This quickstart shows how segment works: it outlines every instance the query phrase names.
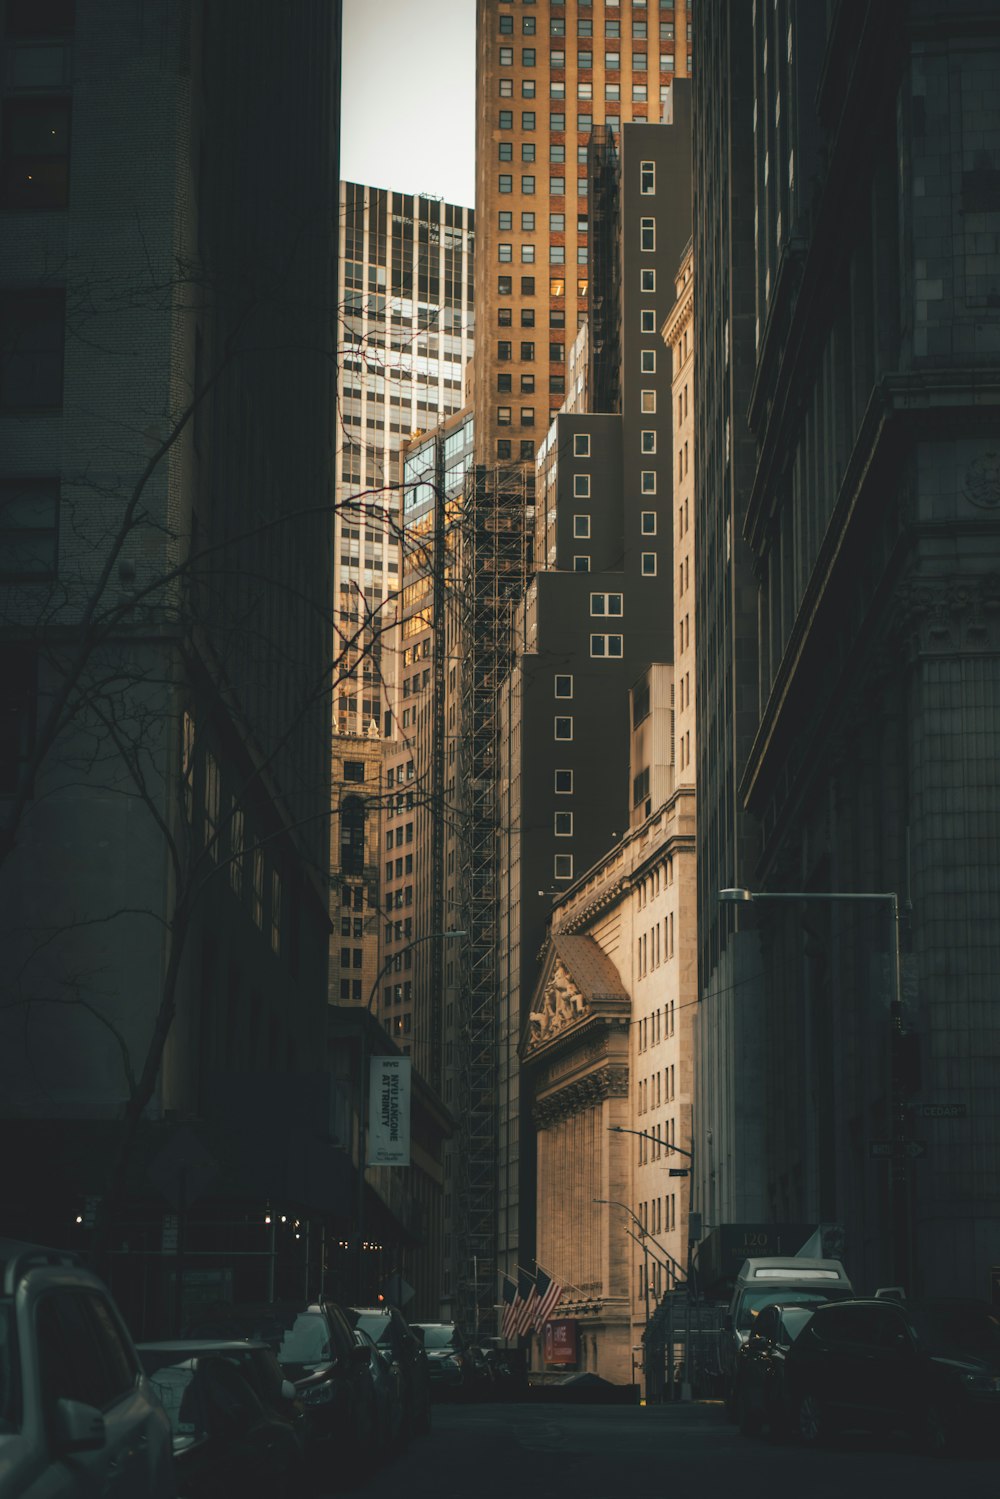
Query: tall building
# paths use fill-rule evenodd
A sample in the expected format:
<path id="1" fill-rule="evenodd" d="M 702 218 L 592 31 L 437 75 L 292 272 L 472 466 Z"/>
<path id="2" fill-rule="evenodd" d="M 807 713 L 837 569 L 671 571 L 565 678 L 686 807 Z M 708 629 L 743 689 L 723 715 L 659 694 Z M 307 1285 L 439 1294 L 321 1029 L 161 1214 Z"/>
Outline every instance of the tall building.
<path id="1" fill-rule="evenodd" d="M 754 355 L 753 51 L 751 6 L 728 0 L 696 11 L 694 23 L 699 65 L 693 80 L 694 265 L 699 289 L 694 305 L 694 397 L 698 420 L 692 439 L 695 482 L 694 626 L 698 640 L 694 690 L 697 721 L 699 1006 L 696 1051 L 699 1072 L 694 1122 L 698 1135 L 698 1197 L 708 1224 L 764 1221 L 769 1216 L 764 1177 L 764 1098 L 757 1080 L 763 1057 L 763 1010 L 757 937 L 718 900 L 718 891 L 739 881 L 756 859 L 756 825 L 744 806 L 740 782 L 757 724 L 757 600 L 752 558 L 742 534 L 756 451 L 744 417 L 750 402 Z"/>
<path id="2" fill-rule="evenodd" d="M 269 1262 L 280 1286 L 291 1245 L 267 1245 L 266 1202 L 284 1200 L 297 1217 L 322 1216 L 332 1205 L 331 1139 L 318 1126 L 293 1173 L 260 1143 L 277 1132 L 298 1139 L 300 1113 L 324 1088 L 330 778 L 328 681 L 330 670 L 335 233 L 327 186 L 338 179 L 340 6 L 312 0 L 281 16 L 265 3 L 163 8 L 154 25 L 128 2 L 11 1 L 3 7 L 3 158 L 0 188 L 0 489 L 4 513 L 0 632 L 3 751 L 2 893 L 5 963 L 0 1060 L 10 1231 L 85 1249 L 91 1216 L 132 1249 L 111 1268 L 136 1330 L 163 1330 L 168 1304 L 181 1311 L 162 1253 L 164 1213 L 179 1215 L 216 1290 L 266 1295 Z M 254 1108 L 224 1104 L 256 1077 Z"/>
<path id="3" fill-rule="evenodd" d="M 688 3 L 615 3 L 611 0 L 543 0 L 536 4 L 517 4 L 512 0 L 477 0 L 476 208 L 479 242 L 476 264 L 476 300 L 479 324 L 476 361 L 475 412 L 477 462 L 531 462 L 566 392 L 566 356 L 588 307 L 591 243 L 588 209 L 587 148 L 592 129 L 606 125 L 616 133 L 624 122 L 669 120 L 672 85 L 692 72 L 691 9 Z"/>
<path id="4" fill-rule="evenodd" d="M 699 58 L 719 90 L 702 101 L 695 165 L 706 214 L 704 253 L 726 240 L 734 248 L 729 266 L 703 260 L 696 240 L 699 401 L 713 402 L 724 353 L 738 371 L 740 399 L 730 414 L 739 507 L 724 513 L 722 411 L 705 423 L 714 440 L 714 465 L 700 466 L 698 518 L 707 614 L 698 639 L 710 642 L 727 600 L 738 599 L 725 657 L 699 666 L 699 758 L 709 765 L 718 746 L 709 673 L 734 682 L 733 793 L 716 778 L 698 790 L 711 858 L 719 822 L 737 799 L 760 831 L 756 843 L 731 844 L 731 862 L 706 872 L 703 909 L 717 883 L 813 898 L 737 904 L 703 934 L 703 1015 L 742 974 L 719 967 L 723 929 L 759 946 L 763 980 L 750 1014 L 762 1052 L 736 1053 L 733 1030 L 703 1025 L 710 1088 L 737 1071 L 756 1073 L 754 1113 L 731 1124 L 757 1141 L 750 1180 L 767 1217 L 838 1224 L 852 1275 L 868 1286 L 890 1279 L 918 1292 L 986 1297 L 997 1244 L 992 1218 L 998 1154 L 995 1003 L 998 787 L 991 747 L 999 727 L 997 575 L 1000 556 L 995 440 L 998 392 L 997 202 L 989 163 L 1000 146 L 995 5 L 863 4 L 846 11 L 781 0 L 748 16 L 738 4 L 723 15 L 743 32 L 729 50 L 718 8 L 697 12 Z M 721 118 L 751 150 L 732 195 L 708 142 Z M 751 563 L 730 582 L 703 522 Z M 714 1162 L 724 1186 L 719 1212 L 738 1205 L 733 1158 Z M 751 461 L 737 460 L 741 413 L 749 412 Z M 710 1092 L 705 1124 L 721 1116 Z"/>
<path id="5" fill-rule="evenodd" d="M 606 164 L 614 179 L 604 211 L 613 213 L 620 307 L 610 321 L 621 335 L 603 354 L 617 363 L 618 411 L 559 413 L 539 454 L 536 487 L 536 571 L 516 620 L 514 665 L 501 685 L 498 741 L 499 903 L 498 1254 L 502 1271 L 530 1262 L 535 1236 L 535 1157 L 530 1095 L 521 1089 L 518 1051 L 537 977 L 537 960 L 552 899 L 582 877 L 629 828 L 633 809 L 653 811 L 649 768 L 640 766 L 629 784 L 629 689 L 652 664 L 673 658 L 670 582 L 674 575 L 671 367 L 659 332 L 675 301 L 675 276 L 691 227 L 689 84 L 676 84 L 671 126 L 626 125 Z"/>
<path id="6" fill-rule="evenodd" d="M 366 734 L 373 722 L 385 739 L 404 731 L 395 719 L 396 663 L 384 643 L 396 615 L 401 575 L 399 511 L 399 455 L 402 444 L 416 431 L 427 431 L 463 405 L 464 374 L 473 351 L 473 211 L 435 199 L 344 182 L 340 184 L 340 261 L 343 284 L 339 358 L 340 380 L 336 457 L 337 526 L 335 568 L 339 628 L 346 641 L 335 694 L 334 727 L 339 734 Z"/>

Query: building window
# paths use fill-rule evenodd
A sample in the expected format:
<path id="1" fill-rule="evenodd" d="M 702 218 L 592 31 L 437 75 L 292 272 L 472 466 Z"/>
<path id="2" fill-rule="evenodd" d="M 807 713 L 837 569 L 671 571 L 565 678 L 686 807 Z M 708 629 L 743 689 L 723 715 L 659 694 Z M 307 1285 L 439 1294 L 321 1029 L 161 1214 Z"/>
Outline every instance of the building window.
<path id="1" fill-rule="evenodd" d="M 512 425 L 512 408 L 508 406 L 497 406 L 497 425 Z"/>
<path id="2" fill-rule="evenodd" d="M 657 407 L 657 394 L 655 389 L 643 389 L 641 392 L 641 410 L 643 414 L 655 414 Z"/>
<path id="3" fill-rule="evenodd" d="M 549 219 L 550 219 L 549 225 L 550 231 L 563 232 L 565 228 L 565 214 L 560 211 L 555 213 L 550 213 Z"/>
<path id="4" fill-rule="evenodd" d="M 656 433 L 655 429 L 643 429 L 641 432 L 641 452 L 644 454 L 656 454 Z"/>
<path id="5" fill-rule="evenodd" d="M 521 160 L 525 163 L 533 163 L 537 157 L 535 155 L 536 147 L 534 142 L 524 142 L 521 148 Z"/>
<path id="6" fill-rule="evenodd" d="M 536 63 L 536 48 L 522 48 L 522 65 L 525 67 L 534 67 Z"/>
<path id="7" fill-rule="evenodd" d="M 59 503 L 59 479 L 53 478 L 0 479 L 0 580 L 52 578 L 56 576 Z"/>
<path id="8" fill-rule="evenodd" d="M 521 190 L 523 194 L 528 195 L 534 194 L 535 190 L 535 177 L 532 175 L 524 175 L 521 179 Z"/>
<path id="9" fill-rule="evenodd" d="M 527 131 L 534 131 L 536 127 L 536 115 L 535 111 L 522 111 L 521 122 L 522 120 L 522 130 Z"/>
<path id="10" fill-rule="evenodd" d="M 621 658 L 623 654 L 623 636 L 619 634 L 591 634 L 590 639 L 590 657 L 595 658 Z"/>
<path id="11" fill-rule="evenodd" d="M 554 740 L 569 741 L 573 739 L 573 718 L 570 716 L 556 716 L 553 721 L 554 723 Z"/>
<path id="12" fill-rule="evenodd" d="M 509 174 L 500 174 L 498 180 L 498 190 L 500 194 L 512 194 L 513 177 Z"/>
<path id="13" fill-rule="evenodd" d="M 550 113 L 550 132 L 562 133 L 565 129 L 565 112 Z M 565 159 L 564 151 L 564 147 L 550 146 L 550 161 L 561 161 Z M 557 150 L 563 153 L 559 155 L 552 154 Z"/>
<path id="14" fill-rule="evenodd" d="M 511 98 L 513 95 L 513 80 L 509 78 L 501 78 L 499 81 L 499 96 L 502 98 Z"/>
<path id="15" fill-rule="evenodd" d="M 656 276 L 655 269 L 642 269 L 640 273 L 640 290 L 645 293 L 650 293 L 655 292 L 656 286 Z"/>
<path id="16" fill-rule="evenodd" d="M 593 55 L 591 50 L 580 50 L 578 53 L 577 64 L 579 69 L 588 69 L 592 68 L 593 60 Z"/>
<path id="17" fill-rule="evenodd" d="M 573 517 L 573 536 L 577 539 L 590 539 L 591 533 L 591 518 L 589 514 L 575 514 Z"/>
<path id="18" fill-rule="evenodd" d="M 641 492 L 644 494 L 651 494 L 656 493 L 656 471 L 643 470 L 641 473 Z"/>
<path id="19" fill-rule="evenodd" d="M 573 571 L 578 572 L 591 572 L 591 559 L 589 555 L 578 554 L 573 556 Z"/>
<path id="20" fill-rule="evenodd" d="M 569 674 L 556 674 L 554 680 L 554 696 L 557 698 L 569 699 L 573 697 L 573 676 Z"/>
<path id="21" fill-rule="evenodd" d="M 535 445 L 532 439 L 520 441 L 520 456 L 522 461 L 533 461 L 535 456 Z"/>
<path id="22" fill-rule="evenodd" d="M 522 82 L 521 94 L 524 99 L 530 98 L 532 99 L 536 97 L 536 85 L 534 79 L 527 79 Z"/>
<path id="23" fill-rule="evenodd" d="M 646 535 L 657 535 L 657 515 L 655 511 L 642 511 L 640 519 L 640 523 L 641 534 Z"/>
<path id="24" fill-rule="evenodd" d="M 590 593 L 590 616 L 621 616 L 623 612 L 623 595 L 619 593 Z"/>
<path id="25" fill-rule="evenodd" d="M 656 349 L 645 349 L 640 351 L 640 371 L 644 374 L 651 374 L 656 372 Z"/>
<path id="26" fill-rule="evenodd" d="M 535 244 L 530 242 L 521 244 L 521 259 L 522 263 L 534 263 L 535 259 Z"/>
<path id="27" fill-rule="evenodd" d="M 534 342 L 528 341 L 522 341 L 521 346 L 521 360 L 525 362 L 530 362 L 534 360 L 535 354 L 535 347 Z"/>
<path id="28" fill-rule="evenodd" d="M 498 214 L 498 228 L 502 231 L 510 231 L 512 228 L 512 212 L 509 210 L 501 210 Z"/>
<path id="29" fill-rule="evenodd" d="M 620 85 L 616 82 L 613 83 L 609 82 L 605 84 L 605 97 L 607 101 L 616 101 L 620 100 Z"/>
<path id="30" fill-rule="evenodd" d="M 554 794 L 572 794 L 574 773 L 572 769 L 555 769 L 554 774 Z"/>
<path id="31" fill-rule="evenodd" d="M 502 263 L 512 262 L 512 244 L 508 242 L 500 242 L 498 245 L 498 260 Z"/>
<path id="32" fill-rule="evenodd" d="M 550 51 L 550 67 L 554 70 L 560 70 L 564 68 L 565 64 L 565 53 L 563 50 L 555 49 Z"/>
<path id="33" fill-rule="evenodd" d="M 512 374 L 509 372 L 499 372 L 497 378 L 497 390 L 498 394 L 512 393 Z"/>
<path id="34" fill-rule="evenodd" d="M 55 409 L 62 405 L 65 293 L 61 290 L 0 290 L 0 411 Z"/>
<path id="35" fill-rule="evenodd" d="M 522 19 L 522 32 L 526 35 L 534 35 L 536 32 L 536 18 L 533 16 L 524 16 Z"/>
<path id="36" fill-rule="evenodd" d="M 345 782 L 350 782 L 363 783 L 365 779 L 365 771 L 364 762 L 349 760 L 345 760 L 343 766 L 343 778 Z"/>
<path id="37" fill-rule="evenodd" d="M 534 231 L 535 227 L 535 213 L 530 211 L 522 211 L 521 218 L 521 227 L 522 231 Z"/>
<path id="38" fill-rule="evenodd" d="M 506 162 L 512 161 L 513 153 L 513 143 L 509 141 L 503 141 L 498 144 L 498 156 L 499 160 Z"/>
<path id="39" fill-rule="evenodd" d="M 579 498 L 589 498 L 591 493 L 590 482 L 591 475 L 587 474 L 575 474 L 573 477 L 573 496 Z"/>
<path id="40" fill-rule="evenodd" d="M 512 325 L 512 308 L 508 307 L 498 307 L 497 312 L 497 322 L 499 327 L 508 327 Z"/>
<path id="41" fill-rule="evenodd" d="M 641 332 L 646 333 L 655 333 L 656 329 L 655 324 L 655 319 L 656 315 L 654 309 L 641 309 Z"/>
<path id="42" fill-rule="evenodd" d="M 647 88 L 645 84 L 641 84 L 633 83 L 632 90 L 632 98 L 633 102 L 645 102 L 647 98 Z"/>
<path id="43" fill-rule="evenodd" d="M 573 833 L 573 811 L 554 811 L 554 823 L 553 830 L 556 837 L 571 837 Z"/>
<path id="44" fill-rule="evenodd" d="M 642 195 L 655 195 L 655 163 L 651 161 L 643 161 L 640 165 L 640 191 Z"/>
<path id="45" fill-rule="evenodd" d="M 509 460 L 511 457 L 511 441 L 508 439 L 497 439 L 497 458 L 501 460 Z"/>
<path id="46" fill-rule="evenodd" d="M 70 104 L 68 100 L 15 98 L 6 100 L 3 110 L 3 150 L 0 171 L 0 206 L 12 209 L 35 209 L 52 210 L 66 207 L 68 201 Z"/>
<path id="47" fill-rule="evenodd" d="M 533 373 L 525 373 L 520 376 L 520 393 L 525 394 L 530 394 L 534 393 L 535 385 L 535 378 Z"/>
<path id="48" fill-rule="evenodd" d="M 593 85 L 591 81 L 578 81 L 577 96 L 578 100 L 591 100 L 593 97 Z"/>
<path id="49" fill-rule="evenodd" d="M 513 16 L 510 14 L 501 14 L 499 18 L 499 31 L 501 35 L 513 34 Z"/>
<path id="50" fill-rule="evenodd" d="M 511 295 L 512 291 L 512 278 L 509 276 L 498 276 L 498 295 Z"/>
<path id="51" fill-rule="evenodd" d="M 513 129 L 513 110 L 502 109 L 499 113 L 499 129 L 509 131 Z"/>
<path id="52" fill-rule="evenodd" d="M 557 265 L 561 265 L 565 263 L 565 246 L 562 244 L 550 244 L 550 264 Z"/>
<path id="53" fill-rule="evenodd" d="M 657 573 L 657 554 L 653 552 L 643 552 L 641 555 L 641 574 L 644 576 L 655 576 Z"/>
<path id="54" fill-rule="evenodd" d="M 591 445 L 590 433 L 574 433 L 573 438 L 573 456 L 578 457 L 590 457 Z M 562 345 L 552 346 L 561 350 L 559 356 L 552 353 L 550 357 L 557 357 L 561 358 Z"/>
<path id="55" fill-rule="evenodd" d="M 37 693 L 37 652 L 33 647 L 19 643 L 3 642 L 0 646 L 0 794 L 9 795 L 15 793 L 34 740 Z"/>
<path id="56" fill-rule="evenodd" d="M 512 355 L 512 345 L 510 341 L 500 340 L 497 345 L 499 361 L 506 361 L 511 359 Z"/>
<path id="57" fill-rule="evenodd" d="M 640 245 L 642 251 L 655 251 L 655 219 L 644 216 L 641 220 L 640 233 Z"/>
<path id="58" fill-rule="evenodd" d="M 565 145 L 560 143 L 551 144 L 549 158 L 551 163 L 564 163 L 566 159 L 565 152 Z"/>
<path id="59" fill-rule="evenodd" d="M 521 293 L 525 296 L 531 296 L 535 294 L 535 278 L 532 276 L 521 276 L 520 281 Z"/>
<path id="60" fill-rule="evenodd" d="M 558 374 L 550 374 L 549 379 L 549 393 L 565 394 L 565 376 Z"/>
<path id="61" fill-rule="evenodd" d="M 573 876 L 573 856 L 569 854 L 558 854 L 554 855 L 553 871 L 554 877 L 561 880 L 570 880 Z"/>
<path id="62" fill-rule="evenodd" d="M 533 407 L 522 407 L 520 411 L 520 424 L 522 428 L 529 427 L 533 427 L 535 422 L 535 411 Z"/>

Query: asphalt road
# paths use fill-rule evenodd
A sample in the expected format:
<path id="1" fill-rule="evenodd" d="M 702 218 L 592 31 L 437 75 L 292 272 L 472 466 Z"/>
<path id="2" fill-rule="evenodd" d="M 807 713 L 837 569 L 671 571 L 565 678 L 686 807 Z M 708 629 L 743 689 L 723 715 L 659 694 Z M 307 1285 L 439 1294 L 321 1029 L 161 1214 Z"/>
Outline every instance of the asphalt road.
<path id="1" fill-rule="evenodd" d="M 802 1495 L 819 1499 L 994 1499 L 1000 1494 L 1000 1458 L 967 1457 L 927 1458 L 901 1439 L 878 1441 L 851 1436 L 819 1452 L 743 1438 L 716 1404 L 640 1407 L 478 1404 L 435 1406 L 433 1431 L 379 1471 L 357 1494 L 362 1499 L 554 1499 L 561 1494 L 583 1499 L 756 1499 Z"/>

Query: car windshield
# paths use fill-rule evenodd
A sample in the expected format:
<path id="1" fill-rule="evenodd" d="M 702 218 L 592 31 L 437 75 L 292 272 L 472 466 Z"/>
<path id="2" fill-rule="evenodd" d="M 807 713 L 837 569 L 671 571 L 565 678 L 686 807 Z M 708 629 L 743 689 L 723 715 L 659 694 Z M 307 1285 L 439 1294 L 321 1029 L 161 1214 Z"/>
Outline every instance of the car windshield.
<path id="1" fill-rule="evenodd" d="M 278 1355 L 279 1362 L 306 1365 L 328 1362 L 332 1359 L 329 1331 L 325 1318 L 319 1313 L 303 1313 L 296 1317 L 294 1324 L 284 1335 Z"/>
<path id="2" fill-rule="evenodd" d="M 913 1306 L 910 1311 L 920 1342 L 930 1353 L 944 1355 L 963 1355 L 993 1359 L 1000 1358 L 1000 1317 L 985 1304 L 956 1302 Z"/>
<path id="3" fill-rule="evenodd" d="M 10 1301 L 0 1303 L 0 1436 L 14 1434 L 20 1426 L 16 1352 L 13 1335 L 13 1305 Z"/>
<path id="4" fill-rule="evenodd" d="M 424 1333 L 424 1347 L 430 1349 L 439 1349 L 454 1346 L 454 1328 L 444 1325 L 439 1326 L 423 1325 Z"/>
<path id="5" fill-rule="evenodd" d="M 200 1401 L 192 1387 L 195 1369 L 195 1360 L 188 1359 L 175 1363 L 160 1364 L 151 1372 L 145 1354 L 142 1359 L 150 1378 L 150 1382 L 169 1418 L 174 1439 L 193 1438 L 203 1429 L 204 1424 Z"/>
<path id="6" fill-rule="evenodd" d="M 763 1307 L 775 1302 L 774 1287 L 769 1291 L 746 1291 L 739 1305 L 736 1323 L 737 1329 L 743 1331 L 750 1330 L 757 1315 Z M 780 1294 L 782 1304 L 802 1303 L 814 1306 L 821 1300 L 843 1299 L 853 1294 L 846 1290 L 838 1291 L 803 1286 L 794 1288 L 782 1288 Z"/>
<path id="7" fill-rule="evenodd" d="M 376 1314 L 366 1315 L 362 1313 L 357 1316 L 356 1326 L 365 1332 L 375 1343 L 385 1345 L 390 1341 L 390 1319 Z"/>

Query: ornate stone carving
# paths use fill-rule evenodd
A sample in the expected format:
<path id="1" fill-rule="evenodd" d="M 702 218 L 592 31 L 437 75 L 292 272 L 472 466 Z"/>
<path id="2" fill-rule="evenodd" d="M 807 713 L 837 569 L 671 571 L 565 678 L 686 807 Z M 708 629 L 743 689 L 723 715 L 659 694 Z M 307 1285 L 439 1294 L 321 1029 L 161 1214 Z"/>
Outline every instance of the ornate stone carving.
<path id="1" fill-rule="evenodd" d="M 584 999 L 561 960 L 557 960 L 552 974 L 543 992 L 541 1009 L 529 1015 L 530 1028 L 528 1050 L 533 1049 L 588 1012 Z"/>
<path id="2" fill-rule="evenodd" d="M 536 1101 L 533 1111 L 534 1122 L 541 1129 L 589 1109 L 609 1097 L 628 1097 L 628 1066 L 606 1065 L 569 1084 L 557 1092 Z"/>
<path id="3" fill-rule="evenodd" d="M 986 510 L 1000 510 L 1000 454 L 996 451 L 987 451 L 975 458 L 966 472 L 964 483 L 964 495 L 971 504 Z"/>

